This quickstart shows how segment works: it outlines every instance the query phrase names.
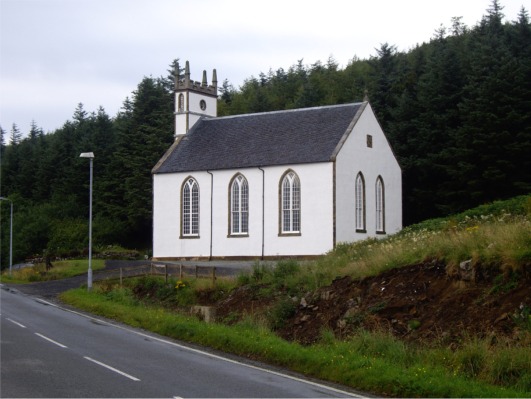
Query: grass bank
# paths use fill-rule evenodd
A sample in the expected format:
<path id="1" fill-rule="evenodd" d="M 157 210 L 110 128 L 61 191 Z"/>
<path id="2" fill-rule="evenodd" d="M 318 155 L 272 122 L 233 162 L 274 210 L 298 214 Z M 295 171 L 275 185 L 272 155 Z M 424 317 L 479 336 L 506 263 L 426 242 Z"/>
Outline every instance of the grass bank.
<path id="1" fill-rule="evenodd" d="M 518 315 L 513 315 L 526 339 L 506 345 L 472 337 L 451 349 L 444 346 L 421 347 L 403 342 L 385 333 L 371 333 L 361 330 L 345 340 L 338 340 L 331 331 L 323 330 L 318 344 L 305 346 L 282 340 L 271 331 L 295 308 L 293 298 L 301 298 L 307 293 L 328 285 L 338 276 L 364 277 L 377 275 L 383 271 L 435 259 L 443 261 L 449 269 L 459 267 L 459 263 L 466 260 L 493 268 L 501 277 L 510 276 L 499 280 L 500 290 L 529 273 L 531 262 L 531 196 L 522 196 L 509 201 L 497 202 L 444 219 L 431 220 L 405 229 L 400 233 L 381 240 L 372 239 L 350 244 L 339 244 L 333 251 L 314 262 L 300 264 L 291 260 L 280 262 L 274 267 L 256 265 L 250 273 L 239 276 L 237 280 L 219 285 L 227 293 L 233 286 L 244 286 L 261 301 L 276 301 L 269 313 L 233 319 L 230 324 L 207 324 L 194 317 L 179 314 L 178 309 L 198 302 L 206 287 L 194 282 L 175 282 L 161 285 L 151 278 L 127 283 L 122 287 L 110 281 L 95 284 L 93 291 L 76 290 L 65 293 L 61 298 L 73 306 L 169 337 L 206 346 L 284 367 L 304 374 L 383 395 L 412 397 L 531 397 L 531 360 L 529 336 L 531 325 L 530 304 L 526 303 Z M 214 295 L 224 296 L 219 289 Z"/>
<path id="2" fill-rule="evenodd" d="M 160 307 L 148 306 L 137 301 L 129 289 L 116 286 L 114 290 L 102 292 L 96 288 L 90 293 L 81 288 L 64 293 L 60 299 L 73 306 L 172 338 L 205 346 L 283 367 L 310 376 L 338 383 L 358 389 L 385 395 L 404 397 L 527 397 L 531 384 L 528 360 L 516 351 L 498 356 L 490 355 L 493 366 L 490 370 L 475 370 L 472 365 L 476 356 L 486 356 L 486 351 L 467 349 L 471 353 L 446 350 L 424 350 L 409 348 L 403 343 L 389 336 L 363 332 L 347 341 L 340 341 L 324 331 L 321 344 L 310 346 L 303 346 L 285 341 L 274 335 L 266 326 L 260 325 L 249 319 L 232 326 L 204 323 L 197 318 L 184 316 Z M 505 382 L 502 387 L 478 378 L 481 373 L 492 374 L 493 381 Z M 514 383 L 521 380 L 523 370 L 528 380 Z"/>
<path id="3" fill-rule="evenodd" d="M 16 270 L 12 270 L 12 274 L 10 276 L 8 270 L 4 270 L 1 275 L 1 282 L 8 283 L 20 284 L 44 281 L 63 279 L 87 273 L 88 267 L 88 260 L 84 259 L 77 260 L 69 260 L 53 262 L 53 267 L 47 271 L 44 263 L 35 264 L 35 265 Z M 91 266 L 93 270 L 99 270 L 105 268 L 105 262 L 101 259 L 93 259 Z"/>

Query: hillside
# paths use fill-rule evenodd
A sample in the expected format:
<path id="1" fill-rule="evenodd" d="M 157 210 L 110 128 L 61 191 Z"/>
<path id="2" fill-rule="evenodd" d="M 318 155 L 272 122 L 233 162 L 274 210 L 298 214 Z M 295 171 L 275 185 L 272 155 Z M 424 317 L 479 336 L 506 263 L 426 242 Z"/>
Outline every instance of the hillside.
<path id="1" fill-rule="evenodd" d="M 531 293 L 529 289 L 531 282 L 529 268 L 521 275 L 494 275 L 492 271 L 482 265 L 466 266 L 455 271 L 448 271 L 444 263 L 434 260 L 387 271 L 377 276 L 357 279 L 346 276 L 337 278 L 329 285 L 307 294 L 302 299 L 294 298 L 296 309 L 277 332 L 284 339 L 312 345 L 322 339 L 323 330 L 333 331 L 337 338 L 345 338 L 354 334 L 359 329 L 390 332 L 396 337 L 408 341 L 456 346 L 465 339 L 470 337 L 487 338 L 493 342 L 523 341 L 530 343 L 528 334 Z M 226 317 L 235 313 L 250 314 L 262 311 L 267 312 L 268 305 L 258 298 L 253 290 L 243 287 L 233 292 L 231 296 L 217 304 L 218 317 Z"/>
<path id="2" fill-rule="evenodd" d="M 479 208 L 446 220 L 430 221 L 411 229 L 424 232 L 418 235 L 407 231 L 396 237 L 381 242 L 369 241 L 340 248 L 320 261 L 320 266 L 334 265 L 345 251 L 379 253 L 378 257 L 392 247 L 393 255 L 403 259 L 404 265 L 391 266 L 392 258 L 384 254 L 385 264 L 375 264 L 361 273 L 361 265 L 366 265 L 372 255 L 360 256 L 357 260 L 330 272 L 332 282 L 312 290 L 304 288 L 308 271 L 293 265 L 280 263 L 268 279 L 264 270 L 261 277 L 255 272 L 249 283 L 234 290 L 227 298 L 216 304 L 218 318 L 235 321 L 248 315 L 262 314 L 267 316 L 280 337 L 306 344 L 313 344 L 321 339 L 324 330 L 331 331 L 339 338 L 346 338 L 360 330 L 389 332 L 399 339 L 430 345 L 441 344 L 455 346 L 468 338 L 487 339 L 494 343 L 512 341 L 530 345 L 531 312 L 531 230 L 529 221 L 524 214 L 531 203 L 531 197 L 524 197 Z M 414 257 L 407 253 L 417 246 L 421 249 Z M 450 238 L 449 244 L 441 244 Z M 328 277 L 321 273 L 323 281 Z"/>

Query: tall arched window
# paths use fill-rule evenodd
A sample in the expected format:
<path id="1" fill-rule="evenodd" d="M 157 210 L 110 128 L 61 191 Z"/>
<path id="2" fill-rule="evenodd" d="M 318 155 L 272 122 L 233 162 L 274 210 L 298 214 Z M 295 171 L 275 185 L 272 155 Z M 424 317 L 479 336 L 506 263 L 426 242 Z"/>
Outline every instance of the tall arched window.
<path id="1" fill-rule="evenodd" d="M 365 215 L 366 211 L 365 202 L 365 184 L 363 176 L 361 172 L 356 176 L 355 187 L 355 215 L 356 231 L 362 232 L 366 232 L 366 219 Z"/>
<path id="2" fill-rule="evenodd" d="M 230 207 L 231 211 L 230 222 L 230 235 L 237 235 L 248 234 L 249 228 L 248 226 L 249 222 L 249 193 L 247 180 L 243 175 L 239 174 L 233 178 L 230 190 Z"/>
<path id="3" fill-rule="evenodd" d="M 193 237 L 199 235 L 199 188 L 196 180 L 190 177 L 183 183 L 182 190 L 182 210 L 181 214 L 182 234 L 183 237 Z"/>
<path id="4" fill-rule="evenodd" d="M 179 94 L 178 99 L 178 112 L 184 112 L 184 96 L 183 94 Z"/>
<path id="5" fill-rule="evenodd" d="M 385 193 L 383 180 L 381 176 L 379 176 L 376 181 L 376 233 L 385 233 Z"/>
<path id="6" fill-rule="evenodd" d="M 281 196 L 280 200 L 281 208 L 281 233 L 300 233 L 301 227 L 301 200 L 300 181 L 297 175 L 292 171 L 288 171 L 281 180 Z"/>

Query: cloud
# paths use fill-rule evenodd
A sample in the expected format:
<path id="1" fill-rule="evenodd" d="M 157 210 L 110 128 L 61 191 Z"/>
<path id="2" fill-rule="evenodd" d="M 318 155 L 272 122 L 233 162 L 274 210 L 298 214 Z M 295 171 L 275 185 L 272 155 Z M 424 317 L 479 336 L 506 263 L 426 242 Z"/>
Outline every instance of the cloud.
<path id="1" fill-rule="evenodd" d="M 473 26 L 489 8 L 490 0 L 447 0 L 443 2 L 432 2 L 421 0 L 382 0 L 366 1 L 342 0 L 315 1 L 309 0 L 270 0 L 266 2 L 238 0 L 0 0 L 0 124 L 6 130 L 13 122 L 29 128 L 32 118 L 46 130 L 54 130 L 70 118 L 78 102 L 84 102 L 86 111 L 95 111 L 101 104 L 112 117 L 144 76 L 166 76 L 169 65 L 175 58 L 191 63 L 192 79 L 200 80 L 204 69 L 210 80 L 212 69 L 217 68 L 219 82 L 226 80 L 238 88 L 246 78 L 282 68 L 287 69 L 302 59 L 305 65 L 327 60 L 331 55 L 343 68 L 354 56 L 365 58 L 376 55 L 375 49 L 385 42 L 405 51 L 424 41 L 428 41 L 440 24 L 450 25 L 452 16 L 462 16 L 465 24 Z M 515 19 L 520 7 L 519 0 L 503 0 L 509 19 Z"/>

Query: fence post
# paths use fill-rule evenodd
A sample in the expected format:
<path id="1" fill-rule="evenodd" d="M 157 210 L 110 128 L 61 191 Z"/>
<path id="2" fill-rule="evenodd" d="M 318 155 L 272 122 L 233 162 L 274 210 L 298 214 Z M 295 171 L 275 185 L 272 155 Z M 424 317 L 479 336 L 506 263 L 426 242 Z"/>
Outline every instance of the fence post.
<path id="1" fill-rule="evenodd" d="M 182 269 L 183 265 L 181 264 L 180 263 L 179 272 L 179 278 L 181 281 L 183 277 L 183 273 Z"/>
<path id="2" fill-rule="evenodd" d="M 213 286 L 215 285 L 216 281 L 216 267 L 212 267 L 212 282 Z"/>
<path id="3" fill-rule="evenodd" d="M 167 284 L 168 280 L 168 266 L 166 263 L 165 268 L 165 281 Z"/>
<path id="4" fill-rule="evenodd" d="M 196 264 L 195 269 L 195 277 L 197 280 L 198 276 L 198 267 Z"/>

